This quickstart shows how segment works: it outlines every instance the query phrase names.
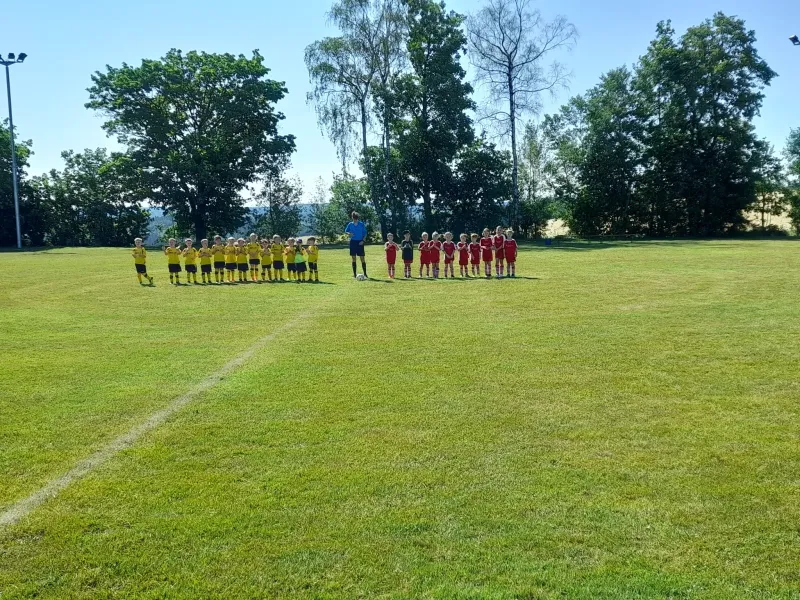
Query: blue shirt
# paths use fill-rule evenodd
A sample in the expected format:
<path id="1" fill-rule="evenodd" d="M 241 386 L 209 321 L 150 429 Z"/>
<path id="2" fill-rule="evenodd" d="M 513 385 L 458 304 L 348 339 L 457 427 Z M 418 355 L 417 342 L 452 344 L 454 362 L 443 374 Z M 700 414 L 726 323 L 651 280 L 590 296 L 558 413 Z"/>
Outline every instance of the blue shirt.
<path id="1" fill-rule="evenodd" d="M 365 239 L 367 234 L 367 229 L 363 221 L 359 221 L 358 223 L 351 222 L 346 225 L 345 233 L 353 233 L 351 239 L 355 241 L 360 241 Z"/>

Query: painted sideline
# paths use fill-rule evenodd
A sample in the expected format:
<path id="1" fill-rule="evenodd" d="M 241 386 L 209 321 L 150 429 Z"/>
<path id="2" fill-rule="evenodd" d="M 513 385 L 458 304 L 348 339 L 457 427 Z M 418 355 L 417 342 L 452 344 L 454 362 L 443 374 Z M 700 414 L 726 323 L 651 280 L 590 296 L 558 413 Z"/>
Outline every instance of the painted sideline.
<path id="1" fill-rule="evenodd" d="M 18 501 L 0 515 L 0 527 L 13 525 L 75 482 L 102 465 L 119 453 L 129 448 L 143 436 L 159 427 L 173 415 L 195 400 L 197 396 L 213 387 L 226 376 L 244 364 L 265 346 L 288 330 L 293 328 L 313 315 L 317 315 L 316 311 L 339 293 L 335 292 L 329 294 L 311 310 L 305 311 L 258 340 L 238 356 L 227 363 L 182 395 L 173 399 L 163 408 L 153 413 L 144 420 L 76 464 L 72 469 L 50 481 L 29 496 Z"/>

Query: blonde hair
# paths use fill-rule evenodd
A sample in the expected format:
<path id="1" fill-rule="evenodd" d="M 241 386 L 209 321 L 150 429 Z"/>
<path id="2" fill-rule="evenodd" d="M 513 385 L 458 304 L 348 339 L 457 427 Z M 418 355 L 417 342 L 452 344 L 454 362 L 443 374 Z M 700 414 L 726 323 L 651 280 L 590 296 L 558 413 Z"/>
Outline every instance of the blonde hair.
<path id="1" fill-rule="evenodd" d="M 429 234 L 426 232 L 422 232 L 421 237 L 427 237 Z"/>
<path id="2" fill-rule="evenodd" d="M 142 238 L 138 237 L 134 239 L 134 243 L 139 242 L 143 242 Z"/>
<path id="3" fill-rule="evenodd" d="M 235 238 L 231 237 L 228 237 L 227 240 L 229 242 L 236 241 Z"/>
<path id="4" fill-rule="evenodd" d="M 168 242 L 176 242 L 178 241 L 174 238 L 170 238 L 169 237 Z"/>
<path id="5" fill-rule="evenodd" d="M 204 238 L 204 239 L 201 240 L 201 244 L 205 242 L 207 245 L 209 241 L 209 240 Z"/>
<path id="6" fill-rule="evenodd" d="M 186 243 L 192 242 L 194 241 L 190 238 L 187 238 L 183 241 Z"/>
<path id="7" fill-rule="evenodd" d="M 448 235 L 452 237 L 453 236 L 452 232 L 449 232 L 449 231 L 444 234 L 446 238 Z"/>
<path id="8" fill-rule="evenodd" d="M 505 232 L 507 236 L 513 236 L 514 232 L 514 230 L 510 228 L 508 230 L 507 228 L 506 232 Z"/>

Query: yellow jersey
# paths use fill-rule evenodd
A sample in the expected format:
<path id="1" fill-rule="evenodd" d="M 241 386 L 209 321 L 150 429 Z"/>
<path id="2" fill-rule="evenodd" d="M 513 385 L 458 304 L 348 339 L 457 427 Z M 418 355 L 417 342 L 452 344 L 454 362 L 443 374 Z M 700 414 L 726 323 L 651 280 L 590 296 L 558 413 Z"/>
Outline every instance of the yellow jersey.
<path id="1" fill-rule="evenodd" d="M 273 261 L 282 261 L 283 259 L 284 246 L 282 244 L 272 243 L 270 246 L 270 253 L 271 251 Z"/>
<path id="2" fill-rule="evenodd" d="M 197 250 L 197 255 L 199 256 L 201 265 L 210 265 L 213 252 L 211 248 L 204 248 L 202 247 Z"/>
<path id="3" fill-rule="evenodd" d="M 226 263 L 236 263 L 236 247 L 232 246 L 226 245 L 224 249 L 224 255 Z"/>
<path id="4" fill-rule="evenodd" d="M 248 264 L 248 253 L 246 247 L 237 247 L 236 255 L 238 264 Z"/>
<path id="5" fill-rule="evenodd" d="M 246 244 L 246 248 L 248 253 L 249 259 L 253 260 L 260 258 L 261 251 L 261 247 L 259 243 L 251 243 Z"/>
<path id="6" fill-rule="evenodd" d="M 182 253 L 180 249 L 176 247 L 168 247 L 165 249 L 165 253 L 168 259 L 168 264 L 180 264 L 180 260 Z"/>
<path id="7" fill-rule="evenodd" d="M 306 249 L 307 258 L 309 263 L 317 263 L 319 256 L 319 247 L 316 245 L 309 245 Z"/>
<path id="8" fill-rule="evenodd" d="M 211 247 L 212 255 L 213 253 L 213 258 L 215 262 L 225 262 L 225 250 L 226 246 L 221 244 L 215 244 Z"/>
<path id="9" fill-rule="evenodd" d="M 295 258 L 296 251 L 295 247 L 291 247 L 287 246 L 284 252 L 284 253 L 286 257 L 286 262 L 289 263 L 293 263 Z"/>
<path id="10" fill-rule="evenodd" d="M 134 259 L 135 264 L 146 264 L 146 249 L 143 247 L 140 248 L 134 247 L 132 251 L 132 255 Z"/>
<path id="11" fill-rule="evenodd" d="M 262 264 L 264 266 L 271 266 L 273 262 L 273 259 L 271 251 L 268 247 L 267 249 L 262 249 L 261 254 L 260 252 Z"/>
<path id="12" fill-rule="evenodd" d="M 193 248 L 185 248 L 183 251 L 184 261 L 186 265 L 195 265 L 198 252 L 196 248 L 192 247 Z"/>

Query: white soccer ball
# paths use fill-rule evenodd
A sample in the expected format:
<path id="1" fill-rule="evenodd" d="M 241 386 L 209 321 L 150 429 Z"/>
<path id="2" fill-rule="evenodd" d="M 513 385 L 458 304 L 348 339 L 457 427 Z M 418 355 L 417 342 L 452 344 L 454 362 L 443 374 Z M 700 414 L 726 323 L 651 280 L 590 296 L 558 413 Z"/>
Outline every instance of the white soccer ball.
<path id="1" fill-rule="evenodd" d="M 365 275 L 363 274 L 358 274 L 355 278 L 359 281 L 364 281 L 367 279 Z"/>

